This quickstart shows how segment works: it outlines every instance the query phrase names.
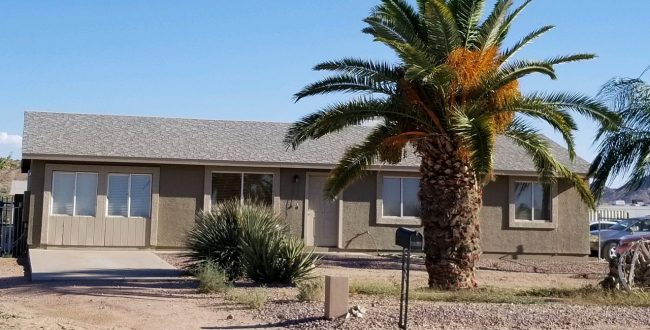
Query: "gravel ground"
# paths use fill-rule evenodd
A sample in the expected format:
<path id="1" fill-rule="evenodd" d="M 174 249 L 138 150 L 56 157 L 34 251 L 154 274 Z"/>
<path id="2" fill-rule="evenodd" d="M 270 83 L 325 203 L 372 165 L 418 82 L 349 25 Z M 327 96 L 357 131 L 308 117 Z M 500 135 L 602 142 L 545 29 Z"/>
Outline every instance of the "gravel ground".
<path id="1" fill-rule="evenodd" d="M 650 329 L 649 308 L 634 308 L 591 306 L 577 306 L 557 304 L 529 305 L 435 303 L 413 302 L 409 308 L 409 329 L 625 329 Z M 261 319 L 268 320 L 270 325 L 298 329 L 397 329 L 399 306 L 397 302 L 353 300 L 354 304 L 359 304 L 367 308 L 367 312 L 363 318 L 340 319 L 331 321 L 322 319 L 322 305 L 314 303 L 310 304 L 292 303 L 270 304 L 258 314 Z"/>

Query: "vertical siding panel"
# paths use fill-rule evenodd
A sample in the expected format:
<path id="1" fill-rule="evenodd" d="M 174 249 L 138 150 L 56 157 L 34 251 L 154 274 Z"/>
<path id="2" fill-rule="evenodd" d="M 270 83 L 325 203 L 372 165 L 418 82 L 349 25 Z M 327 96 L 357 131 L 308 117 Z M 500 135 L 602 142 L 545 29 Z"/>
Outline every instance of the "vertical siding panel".
<path id="1" fill-rule="evenodd" d="M 72 230 L 71 232 L 72 221 L 71 217 L 65 217 L 63 221 L 63 227 L 62 232 L 63 230 L 63 240 L 62 244 L 65 245 L 70 245 L 71 240 L 71 236 Z"/>
<path id="2" fill-rule="evenodd" d="M 140 246 L 141 247 L 145 246 L 145 231 L 146 225 L 149 221 L 145 219 L 145 220 L 139 222 L 137 227 L 136 225 L 136 246 Z"/>
<path id="3" fill-rule="evenodd" d="M 130 219 L 129 218 L 127 231 L 128 233 L 127 237 L 128 237 L 127 241 L 127 245 L 130 246 L 136 246 L 135 241 L 136 228 L 138 224 L 139 220 L 135 219 Z"/>
<path id="4" fill-rule="evenodd" d="M 132 220 L 128 218 L 122 218 L 120 222 L 120 244 L 118 245 L 124 246 L 128 246 L 129 223 L 134 220 Z"/>
<path id="5" fill-rule="evenodd" d="M 104 245 L 107 246 L 112 246 L 113 244 L 113 222 L 112 218 L 106 217 L 104 221 L 104 226 L 105 230 L 104 237 L 105 242 Z"/>
<path id="6" fill-rule="evenodd" d="M 70 223 L 71 221 L 71 223 L 70 244 L 75 246 L 80 245 L 79 240 L 80 230 L 79 225 L 79 221 L 80 221 L 79 217 L 72 217 Z"/>
<path id="7" fill-rule="evenodd" d="M 86 217 L 80 217 L 79 220 L 78 224 L 79 228 L 78 235 L 78 245 L 83 245 L 81 246 L 87 245 L 86 241 L 87 233 L 87 225 L 89 221 L 90 220 Z"/>
<path id="8" fill-rule="evenodd" d="M 85 235 L 83 238 L 84 243 L 85 241 L 85 245 L 90 246 L 94 245 L 94 227 L 95 223 L 100 220 L 96 217 L 91 219 L 86 219 L 84 227 L 85 231 Z"/>

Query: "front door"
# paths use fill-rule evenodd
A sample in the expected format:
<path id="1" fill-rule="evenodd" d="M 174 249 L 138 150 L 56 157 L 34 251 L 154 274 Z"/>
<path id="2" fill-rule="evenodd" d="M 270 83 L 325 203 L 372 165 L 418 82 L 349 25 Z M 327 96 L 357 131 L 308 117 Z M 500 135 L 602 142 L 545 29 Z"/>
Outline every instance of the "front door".
<path id="1" fill-rule="evenodd" d="M 312 227 L 313 242 L 314 246 L 327 247 L 336 247 L 338 244 L 338 201 L 332 201 L 326 198 L 324 194 L 324 190 L 327 178 L 326 174 L 309 174 L 308 178 L 306 223 L 308 221 L 308 227 Z M 309 235 L 308 231 L 306 234 Z"/>

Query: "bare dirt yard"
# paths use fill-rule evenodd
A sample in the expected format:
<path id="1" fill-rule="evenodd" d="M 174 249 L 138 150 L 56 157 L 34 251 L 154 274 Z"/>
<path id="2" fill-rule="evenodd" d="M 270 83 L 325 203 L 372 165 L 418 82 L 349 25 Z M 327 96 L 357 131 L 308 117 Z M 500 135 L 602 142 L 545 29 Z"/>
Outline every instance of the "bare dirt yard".
<path id="1" fill-rule="evenodd" d="M 200 294 L 196 292 L 197 283 L 190 277 L 161 282 L 141 281 L 85 282 L 81 281 L 67 282 L 31 283 L 23 275 L 23 267 L 14 259 L 0 258 L 0 329 L 276 329 L 283 328 L 308 329 L 396 329 L 399 301 L 394 295 L 382 295 L 352 294 L 351 305 L 362 305 L 367 311 L 363 318 L 354 318 L 329 321 L 322 319 L 323 307 L 321 302 L 300 302 L 296 300 L 297 289 L 290 287 L 274 287 L 262 288 L 268 301 L 259 309 L 253 309 L 226 299 L 220 294 Z M 619 329 L 623 328 L 650 329 L 650 307 L 609 306 L 600 304 L 574 304 L 550 299 L 532 303 L 455 302 L 445 301 L 411 301 L 408 325 L 413 329 Z M 558 262 L 534 260 L 481 260 L 478 276 L 482 286 L 496 290 L 523 290 L 551 288 L 573 289 L 596 284 L 605 273 L 606 265 L 593 262 Z M 383 283 L 384 288 L 399 283 L 399 264 L 397 259 L 370 257 L 348 257 L 326 256 L 317 270 L 318 276 L 331 274 L 349 276 L 352 287 L 362 287 L 370 283 Z M 415 292 L 426 285 L 426 273 L 420 263 L 414 265 L 412 288 Z M 177 265 L 183 260 L 176 255 L 160 254 L 168 262 Z M 245 295 L 256 289 L 245 286 L 234 288 Z"/>

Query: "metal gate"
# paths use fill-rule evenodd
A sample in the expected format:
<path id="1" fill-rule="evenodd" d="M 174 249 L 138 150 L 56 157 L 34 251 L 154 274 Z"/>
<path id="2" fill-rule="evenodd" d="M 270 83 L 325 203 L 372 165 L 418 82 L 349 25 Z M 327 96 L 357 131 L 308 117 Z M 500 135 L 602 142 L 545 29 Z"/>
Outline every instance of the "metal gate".
<path id="1" fill-rule="evenodd" d="M 21 257 L 27 254 L 27 223 L 23 218 L 23 207 L 24 195 L 15 195 L 13 196 L 4 196 L 0 197 L 0 256 L 6 256 Z"/>

